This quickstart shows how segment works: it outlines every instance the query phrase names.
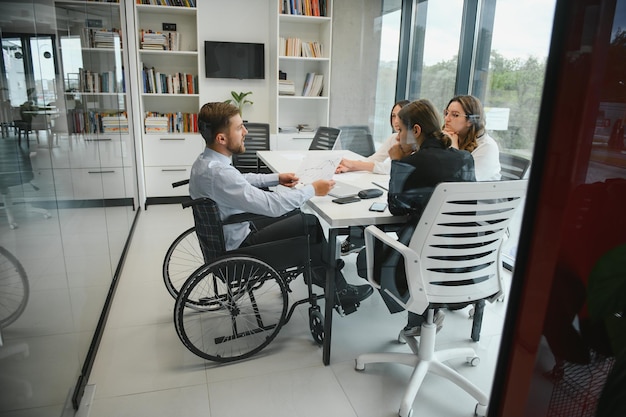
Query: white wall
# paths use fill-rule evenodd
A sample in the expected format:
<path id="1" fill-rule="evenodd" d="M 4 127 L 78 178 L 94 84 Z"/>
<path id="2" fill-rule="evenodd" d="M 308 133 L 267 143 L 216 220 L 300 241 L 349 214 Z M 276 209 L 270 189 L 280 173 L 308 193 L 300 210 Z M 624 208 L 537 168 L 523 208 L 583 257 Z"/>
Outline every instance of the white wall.
<path id="1" fill-rule="evenodd" d="M 277 1 L 273 0 L 201 0 L 197 2 L 198 24 L 198 42 L 200 66 L 199 68 L 200 104 L 213 101 L 222 101 L 231 98 L 231 91 L 243 92 L 252 91 L 252 95 L 248 97 L 254 104 L 243 108 L 243 118 L 251 122 L 272 122 L 272 109 L 275 100 L 270 95 L 270 82 L 275 82 L 276 78 L 270 71 L 270 61 L 275 58 L 271 54 L 270 40 L 271 26 L 274 19 L 270 17 L 270 13 L 275 13 Z M 205 78 L 204 51 L 204 40 L 265 43 L 265 80 L 209 79 Z"/>

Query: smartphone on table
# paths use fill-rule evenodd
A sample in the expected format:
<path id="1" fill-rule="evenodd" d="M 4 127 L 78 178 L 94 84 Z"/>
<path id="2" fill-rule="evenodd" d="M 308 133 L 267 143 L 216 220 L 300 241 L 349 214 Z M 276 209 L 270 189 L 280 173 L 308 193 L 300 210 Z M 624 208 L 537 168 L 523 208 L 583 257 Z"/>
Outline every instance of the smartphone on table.
<path id="1" fill-rule="evenodd" d="M 346 197 L 336 198 L 331 201 L 334 203 L 341 204 L 345 204 L 355 202 L 357 202 L 361 200 L 359 197 L 353 196 L 348 196 L 350 197 Z"/>
<path id="2" fill-rule="evenodd" d="M 387 203 L 381 202 L 375 202 L 370 206 L 369 210 L 372 211 L 379 212 L 383 212 L 385 211 L 387 207 Z"/>

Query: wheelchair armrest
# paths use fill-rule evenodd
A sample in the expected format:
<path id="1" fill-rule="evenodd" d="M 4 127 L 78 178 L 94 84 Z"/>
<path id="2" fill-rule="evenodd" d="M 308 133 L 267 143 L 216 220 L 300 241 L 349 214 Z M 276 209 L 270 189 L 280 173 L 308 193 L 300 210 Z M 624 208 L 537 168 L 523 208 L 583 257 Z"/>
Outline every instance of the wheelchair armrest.
<path id="1" fill-rule="evenodd" d="M 172 187 L 174 188 L 185 185 L 189 183 L 189 179 L 185 179 L 187 180 L 183 180 L 172 183 Z"/>

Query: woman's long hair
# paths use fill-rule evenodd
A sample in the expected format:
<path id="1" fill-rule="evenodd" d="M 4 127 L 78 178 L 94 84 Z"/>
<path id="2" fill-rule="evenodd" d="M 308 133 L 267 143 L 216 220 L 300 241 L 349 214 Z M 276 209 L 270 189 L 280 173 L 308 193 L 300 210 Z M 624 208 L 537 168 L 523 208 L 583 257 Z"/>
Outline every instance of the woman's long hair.
<path id="1" fill-rule="evenodd" d="M 470 153 L 478 146 L 477 139 L 485 134 L 485 123 L 486 125 L 484 110 L 482 104 L 478 98 L 470 95 L 459 95 L 452 98 L 446 107 L 446 110 L 452 102 L 458 102 L 461 106 L 471 124 L 467 134 L 463 137 L 459 136 L 459 149 L 468 151 Z"/>
<path id="2" fill-rule="evenodd" d="M 401 110 L 405 105 L 406 105 L 410 103 L 410 101 L 408 100 L 400 100 L 393 104 L 390 114 L 390 124 L 392 128 L 392 132 L 395 132 L 395 129 L 393 125 L 393 118 L 392 113 L 393 115 L 393 109 L 397 106 L 399 106 Z"/>
<path id="3" fill-rule="evenodd" d="M 398 114 L 403 123 L 408 129 L 412 129 L 415 124 L 421 127 L 422 134 L 426 137 L 433 137 L 442 142 L 447 149 L 451 144 L 451 139 L 441 131 L 441 120 L 439 114 L 432 103 L 426 99 L 420 99 L 412 102 L 402 108 Z"/>

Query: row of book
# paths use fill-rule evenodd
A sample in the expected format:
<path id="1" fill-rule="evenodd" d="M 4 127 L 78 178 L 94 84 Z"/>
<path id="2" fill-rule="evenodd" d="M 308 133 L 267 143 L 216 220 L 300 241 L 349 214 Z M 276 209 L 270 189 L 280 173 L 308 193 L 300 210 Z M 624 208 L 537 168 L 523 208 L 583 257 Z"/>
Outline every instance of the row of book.
<path id="1" fill-rule="evenodd" d="M 109 133 L 128 133 L 128 121 L 126 112 L 104 112 L 88 111 L 80 109 L 71 109 L 67 111 L 68 129 L 68 133 L 73 134 L 86 134 Z"/>
<path id="2" fill-rule="evenodd" d="M 141 49 L 150 50 L 157 50 L 180 51 L 180 33 L 176 32 L 161 32 L 141 29 L 140 34 Z"/>
<path id="3" fill-rule="evenodd" d="M 323 57 L 323 48 L 322 44 L 316 41 L 309 42 L 303 41 L 299 38 L 290 37 L 288 38 L 280 37 L 279 55 L 282 56 L 308 57 L 315 58 Z"/>
<path id="4" fill-rule="evenodd" d="M 196 7 L 196 0 L 136 0 L 136 4 L 150 5 L 169 6 L 192 7 Z"/>
<path id="5" fill-rule="evenodd" d="M 79 71 L 79 84 L 78 86 L 79 92 L 96 93 L 121 93 L 125 92 L 125 83 L 123 70 L 121 80 L 117 79 L 115 71 L 94 72 L 80 68 Z"/>
<path id="6" fill-rule="evenodd" d="M 323 89 L 323 75 L 311 72 L 307 73 L 303 87 L 302 96 L 307 96 L 312 97 L 321 96 Z"/>
<path id="7" fill-rule="evenodd" d="M 327 16 L 327 0 L 279 0 L 279 6 L 281 13 L 293 15 L 314 16 Z"/>
<path id="8" fill-rule="evenodd" d="M 198 115 L 195 113 L 185 113 L 181 112 L 171 113 L 165 113 L 147 112 L 144 119 L 144 127 L 145 133 L 183 133 L 198 132 Z"/>
<path id="9" fill-rule="evenodd" d="M 113 49 L 117 44 L 122 49 L 122 41 L 121 30 L 116 28 L 107 29 L 105 28 L 97 28 L 83 27 L 81 33 L 81 43 L 84 47 L 93 48 L 104 48 Z"/>
<path id="10" fill-rule="evenodd" d="M 198 77 L 192 74 L 186 73 L 164 74 L 154 70 L 154 68 L 144 68 L 143 73 L 143 93 L 170 94 L 195 94 L 199 91 L 198 86 Z"/>

